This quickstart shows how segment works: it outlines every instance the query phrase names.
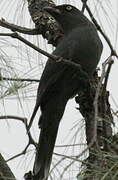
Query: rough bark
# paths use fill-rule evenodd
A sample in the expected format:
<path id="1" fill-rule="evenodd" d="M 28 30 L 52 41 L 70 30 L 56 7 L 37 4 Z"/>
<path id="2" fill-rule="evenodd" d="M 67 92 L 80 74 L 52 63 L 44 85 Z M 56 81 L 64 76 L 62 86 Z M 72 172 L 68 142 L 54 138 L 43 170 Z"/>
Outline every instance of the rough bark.
<path id="1" fill-rule="evenodd" d="M 2 155 L 0 153 L 0 180 L 9 180 L 7 179 L 12 180 L 16 180 L 16 179 L 11 170 L 5 161 Z"/>
<path id="2" fill-rule="evenodd" d="M 33 21 L 35 24 L 36 29 L 39 31 L 42 36 L 48 40 L 48 43 L 53 45 L 56 46 L 61 39 L 63 35 L 63 31 L 62 30 L 54 19 L 54 18 L 49 15 L 48 13 L 44 12 L 43 8 L 49 6 L 51 7 L 55 6 L 54 2 L 51 0 L 28 0 L 28 6 L 29 12 Z"/>

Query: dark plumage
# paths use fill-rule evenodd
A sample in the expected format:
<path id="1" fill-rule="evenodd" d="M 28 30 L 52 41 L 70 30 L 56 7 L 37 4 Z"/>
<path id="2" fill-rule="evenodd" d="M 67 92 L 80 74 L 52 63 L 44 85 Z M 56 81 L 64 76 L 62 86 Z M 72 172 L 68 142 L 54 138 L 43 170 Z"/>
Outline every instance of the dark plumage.
<path id="1" fill-rule="evenodd" d="M 41 180 L 45 180 L 47 179 L 52 157 L 53 151 L 58 130 L 59 123 L 63 115 L 67 101 L 72 97 L 77 94 L 78 90 L 80 89 L 79 82 L 79 72 L 73 67 L 60 63 L 53 62 L 50 60 L 48 60 L 44 69 L 38 89 L 37 95 L 37 99 L 33 114 L 30 121 L 32 121 L 40 105 L 41 112 L 41 116 L 39 121 L 39 125 L 41 129 L 39 140 L 39 146 L 38 146 L 34 169 L 34 174 L 39 176 Z M 95 70 L 100 58 L 102 51 L 102 44 L 100 40 L 95 27 L 78 9 L 70 5 L 65 4 L 51 8 L 44 8 L 49 13 L 55 18 L 62 28 L 64 32 L 64 36 L 62 40 L 58 45 L 54 51 L 53 54 L 75 62 L 81 65 L 82 69 L 89 75 L 87 76 L 91 76 Z"/>

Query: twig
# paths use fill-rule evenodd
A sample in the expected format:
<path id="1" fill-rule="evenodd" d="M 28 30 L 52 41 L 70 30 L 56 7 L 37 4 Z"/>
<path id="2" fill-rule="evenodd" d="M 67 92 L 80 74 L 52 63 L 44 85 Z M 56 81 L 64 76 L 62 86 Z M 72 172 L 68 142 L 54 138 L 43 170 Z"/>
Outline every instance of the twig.
<path id="1" fill-rule="evenodd" d="M 103 64 L 101 77 L 97 87 L 95 96 L 93 104 L 94 106 L 94 126 L 93 133 L 96 138 L 97 134 L 97 128 L 98 114 L 98 101 L 101 89 L 103 80 L 106 76 L 106 70 L 105 72 L 106 66 L 109 62 L 110 60 L 111 62 L 111 56 L 107 58 L 107 59 Z"/>
<path id="2" fill-rule="evenodd" d="M 12 160 L 20 156 L 25 154 L 28 148 L 31 144 L 35 146 L 36 148 L 37 146 L 37 145 L 32 137 L 30 131 L 29 133 L 27 129 L 28 125 L 27 124 L 27 118 L 24 118 L 16 116 L 7 115 L 5 116 L 0 116 L 0 119 L 10 119 L 19 120 L 25 124 L 26 132 L 28 132 L 27 134 L 29 139 L 29 141 L 27 145 L 24 150 L 20 153 L 12 157 L 5 161 L 7 162 Z"/>
<path id="3" fill-rule="evenodd" d="M 87 153 L 87 149 L 88 151 L 92 146 L 96 140 L 96 138 L 94 135 L 91 141 L 87 147 L 88 148 L 86 148 L 78 155 L 74 157 L 76 158 L 71 158 L 72 160 L 72 162 L 67 166 L 66 167 L 62 173 L 61 178 L 61 180 L 64 174 L 65 170 L 67 171 L 67 170 L 71 165 L 75 163 L 75 161 L 77 161 L 77 159 L 81 157 L 86 151 Z M 82 161 L 78 160 L 80 162 Z M 82 162 L 83 163 L 83 160 Z"/>
<path id="4" fill-rule="evenodd" d="M 111 56 L 116 56 L 118 59 L 118 55 L 114 49 L 111 43 L 109 38 L 108 37 L 103 31 L 99 25 L 97 21 L 94 17 L 90 9 L 86 3 L 84 4 L 86 8 L 86 9 L 88 12 L 93 22 L 98 30 L 102 35 L 106 41 L 109 46 L 111 50 Z M 82 0 L 81 0 L 82 2 L 84 1 Z"/>
<path id="5" fill-rule="evenodd" d="M 28 148 L 30 144 L 28 144 L 22 152 L 12 157 L 5 161 L 8 162 L 14 159 L 19 157 L 20 156 L 25 155 Z"/>
<path id="6" fill-rule="evenodd" d="M 40 80 L 36 79 L 26 79 L 22 78 L 24 79 L 20 78 L 15 79 L 17 78 L 10 78 L 4 77 L 0 77 L 0 80 L 13 81 L 27 82 L 40 82 Z"/>
<path id="7" fill-rule="evenodd" d="M 17 39 L 26 44 L 30 47 L 42 54 L 50 58 L 55 61 L 55 60 L 59 60 L 59 58 L 57 58 L 57 56 L 52 55 L 41 49 L 36 46 L 32 43 L 27 40 L 19 35 L 19 34 L 15 32 L 13 33 L 0 33 L 0 36 L 7 36 Z"/>
<path id="8" fill-rule="evenodd" d="M 115 167 L 117 168 L 118 162 L 117 160 L 116 163 L 112 165 L 112 166 L 104 175 L 101 179 L 101 180 L 105 180 L 111 172 L 111 170 L 112 172 Z"/>
<path id="9" fill-rule="evenodd" d="M 62 159 L 61 159 L 54 165 L 53 166 L 51 170 L 50 171 L 50 175 L 54 169 L 63 161 L 67 158 L 66 157 L 62 157 Z"/>
<path id="10" fill-rule="evenodd" d="M 108 66 L 105 77 L 105 79 L 103 87 L 103 91 L 105 92 L 106 91 L 106 87 L 107 85 L 110 72 L 112 66 L 114 62 L 114 59 L 113 61 L 112 56 L 107 63 L 108 65 Z"/>
<path id="11" fill-rule="evenodd" d="M 31 144 L 35 146 L 35 148 L 37 148 L 37 144 L 32 137 L 31 133 L 30 132 L 29 130 L 28 132 L 28 125 L 27 120 L 25 124 L 24 122 L 26 130 L 29 140 L 29 144 L 28 142 L 29 146 Z"/>
<path id="12" fill-rule="evenodd" d="M 77 159 L 79 158 L 86 152 L 90 149 L 96 140 L 96 137 L 94 135 L 91 141 L 87 147 L 88 148 L 86 148 L 78 155 L 74 157 L 76 158 L 72 158 L 71 157 L 72 161 L 66 168 L 66 171 L 73 163 L 74 165 L 75 161 L 79 161 L 80 162 L 82 161 Z M 68 157 L 68 156 L 67 155 L 67 157 Z"/>
<path id="13" fill-rule="evenodd" d="M 79 144 L 73 144 L 61 145 L 56 145 L 55 148 L 62 148 L 60 147 L 64 148 L 67 147 L 80 146 L 85 146 L 87 144 L 81 144 L 83 143 Z"/>
<path id="14" fill-rule="evenodd" d="M 108 98 L 108 92 L 106 90 L 107 85 L 109 76 L 110 75 L 110 71 L 114 61 L 113 61 L 112 57 L 108 59 L 110 60 L 107 62 L 108 66 L 106 71 L 104 83 L 103 82 L 101 95 L 102 101 L 102 118 L 105 119 L 106 119 L 106 118 L 108 111 L 106 109 L 106 102 L 107 104 L 106 99 L 107 96 Z M 108 126 L 110 126 L 112 121 L 110 118 L 110 121 L 108 117 L 107 119 L 108 119 L 107 121 L 103 120 L 103 136 L 107 138 L 108 138 L 108 133 L 111 137 L 112 135 L 112 130 L 110 131 L 111 127 Z M 109 143 L 105 140 L 104 143 L 104 149 L 107 151 L 111 150 L 110 149 Z M 111 122 L 108 122 L 109 121 Z M 110 132 L 110 135 L 109 133 Z"/>
<path id="15" fill-rule="evenodd" d="M 4 115 L 6 116 L 0 116 L 0 119 L 10 119 L 19 120 L 25 124 L 26 131 L 29 138 L 29 144 L 31 144 L 35 146 L 36 148 L 37 146 L 37 145 L 32 137 L 30 132 L 28 132 L 28 129 L 27 118 L 24 118 L 16 116 L 8 115 Z"/>
<path id="16" fill-rule="evenodd" d="M 36 35 L 40 34 L 39 29 L 35 29 L 37 28 L 33 29 L 27 28 L 16 25 L 13 24 L 8 22 L 4 19 L 2 18 L 0 21 L 0 26 L 4 27 L 13 31 L 14 32 L 15 31 L 25 34 L 32 35 Z"/>
<path id="17" fill-rule="evenodd" d="M 51 60 L 58 63 L 62 63 L 61 62 L 68 65 L 73 67 L 80 71 L 81 75 L 86 78 L 88 78 L 87 72 L 86 74 L 82 69 L 80 64 L 75 63 L 75 62 L 64 59 L 61 57 L 55 56 L 57 55 L 50 54 L 47 52 L 39 48 L 32 43 L 27 40 L 21 36 L 17 33 L 16 32 L 14 33 L 0 33 L 0 36 L 8 36 L 14 38 L 15 38 L 26 44 L 30 47 L 42 54 L 46 56 Z"/>
<path id="18" fill-rule="evenodd" d="M 54 155 L 64 157 L 68 159 L 70 159 L 78 162 L 82 162 L 82 160 L 78 160 L 78 156 L 74 156 L 73 158 L 73 156 L 69 156 L 57 153 L 53 153 Z"/>
<path id="19" fill-rule="evenodd" d="M 84 13 L 85 7 L 86 9 L 87 0 L 82 0 L 83 4 L 81 12 Z"/>
<path id="20" fill-rule="evenodd" d="M 27 120 L 27 118 L 24 118 L 16 116 L 8 115 L 4 115 L 6 116 L 0 116 L 0 119 L 10 119 L 19 120 L 25 124 L 26 124 Z"/>
<path id="21" fill-rule="evenodd" d="M 72 162 L 69 162 L 71 163 L 66 166 L 61 174 L 60 179 L 62 180 L 65 172 L 67 172 L 67 169 L 74 163 L 75 163 L 74 159 Z"/>

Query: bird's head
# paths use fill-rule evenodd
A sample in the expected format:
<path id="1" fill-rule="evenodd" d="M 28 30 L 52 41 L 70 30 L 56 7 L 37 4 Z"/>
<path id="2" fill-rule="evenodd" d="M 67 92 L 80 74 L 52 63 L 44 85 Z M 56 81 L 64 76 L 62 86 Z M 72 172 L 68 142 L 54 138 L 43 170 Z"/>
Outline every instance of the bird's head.
<path id="1" fill-rule="evenodd" d="M 62 5 L 61 5 L 53 7 L 45 7 L 44 10 L 49 13 L 52 17 L 54 17 L 56 21 L 60 24 L 64 31 L 65 32 L 69 31 L 83 23 L 83 24 L 85 23 L 86 24 L 90 23 L 88 19 L 82 14 L 80 10 L 73 6 L 68 4 L 64 4 Z"/>

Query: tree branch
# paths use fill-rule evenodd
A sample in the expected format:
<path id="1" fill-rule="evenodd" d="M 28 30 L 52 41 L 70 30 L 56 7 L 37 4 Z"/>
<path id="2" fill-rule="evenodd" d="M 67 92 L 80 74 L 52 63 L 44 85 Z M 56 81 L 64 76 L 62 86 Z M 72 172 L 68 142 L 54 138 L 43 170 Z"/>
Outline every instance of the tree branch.
<path id="1" fill-rule="evenodd" d="M 37 146 L 37 145 L 32 137 L 31 133 L 28 131 L 28 127 L 27 118 L 24 118 L 16 116 L 8 115 L 4 115 L 6 116 L 0 116 L 0 119 L 7 119 L 20 120 L 25 126 L 27 134 L 29 139 L 29 144 L 28 142 L 29 146 L 31 144 L 35 146 L 36 148 Z"/>
<path id="2" fill-rule="evenodd" d="M 109 38 L 108 37 L 103 31 L 99 25 L 97 21 L 94 17 L 90 9 L 87 4 L 87 1 L 85 0 L 81 0 L 84 4 L 85 7 L 91 18 L 91 19 L 100 33 L 101 33 L 104 38 L 109 46 L 111 50 L 111 56 L 116 56 L 118 59 L 118 55 L 114 49 L 111 43 Z"/>
<path id="3" fill-rule="evenodd" d="M 36 35 L 40 34 L 39 30 L 35 28 L 36 29 L 32 29 L 23 27 L 16 25 L 13 24 L 8 22 L 3 18 L 1 18 L 0 22 L 0 26 L 4 27 L 8 29 L 9 29 L 14 32 L 15 31 L 25 34 L 32 35 Z"/>
<path id="4" fill-rule="evenodd" d="M 85 7 L 86 9 L 87 0 L 82 0 L 83 4 L 81 12 L 84 13 Z"/>
<path id="5" fill-rule="evenodd" d="M 88 77 L 87 73 L 82 70 L 81 65 L 73 62 L 74 61 L 64 59 L 61 57 L 55 56 L 57 55 L 50 54 L 47 52 L 34 45 L 34 44 L 30 42 L 21 36 L 17 33 L 16 32 L 14 33 L 0 33 L 0 36 L 7 36 L 18 39 L 19 40 L 35 50 L 40 53 L 46 56 L 51 60 L 57 63 L 63 63 L 70 66 L 75 68 L 80 71 L 81 75 L 86 78 L 88 79 Z"/>
<path id="6" fill-rule="evenodd" d="M 15 81 L 20 82 L 18 81 L 23 82 L 38 82 L 39 84 L 40 80 L 36 79 L 31 79 L 17 78 L 12 78 L 4 77 L 0 77 L 0 82 L 1 80 L 10 81 Z"/>
<path id="7" fill-rule="evenodd" d="M 11 119 L 18 120 L 24 123 L 25 125 L 27 122 L 27 118 L 24 118 L 16 116 L 8 115 L 4 115 L 6 116 L 0 116 L 0 119 Z"/>

